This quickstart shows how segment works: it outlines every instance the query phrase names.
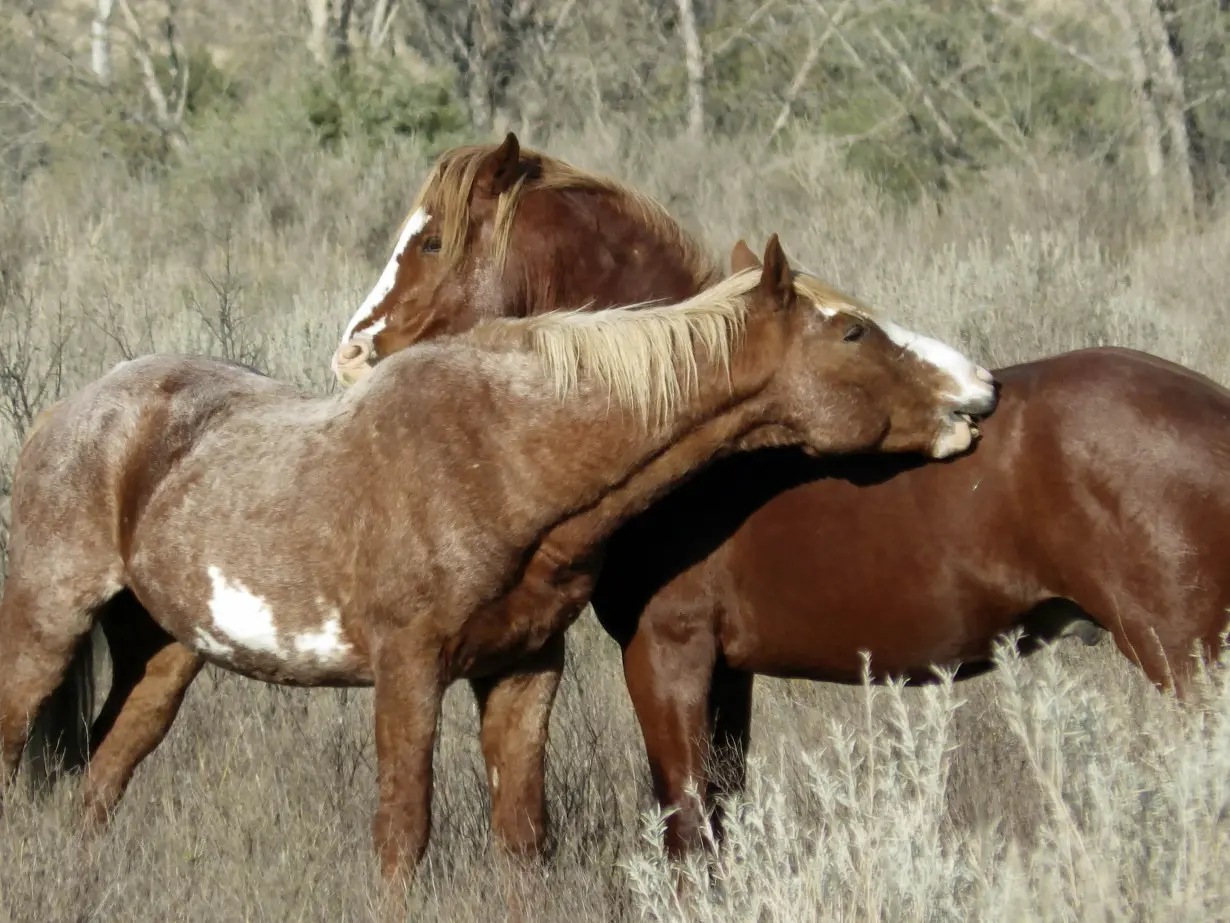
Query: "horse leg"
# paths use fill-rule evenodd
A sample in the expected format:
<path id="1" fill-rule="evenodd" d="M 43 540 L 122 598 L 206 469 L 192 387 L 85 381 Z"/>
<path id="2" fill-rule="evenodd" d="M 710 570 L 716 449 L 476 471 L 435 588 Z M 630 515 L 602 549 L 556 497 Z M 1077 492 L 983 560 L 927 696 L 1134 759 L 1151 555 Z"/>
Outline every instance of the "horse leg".
<path id="1" fill-rule="evenodd" d="M 1095 586 L 1083 587 L 1082 605 L 1101 627 L 1110 632 L 1121 653 L 1144 672 L 1147 678 L 1161 691 L 1171 691 L 1180 699 L 1189 698 L 1197 671 L 1192 645 L 1199 637 L 1199 624 L 1193 625 L 1184 619 L 1166 618 L 1166 614 L 1198 612 L 1209 607 L 1206 599 L 1188 599 L 1181 593 L 1157 592 L 1146 595 L 1117 588 L 1116 582 L 1109 581 Z M 1205 641 L 1204 654 L 1216 653 Z"/>
<path id="2" fill-rule="evenodd" d="M 555 636 L 537 652 L 518 664 L 515 672 L 470 681 L 480 709 L 482 751 L 486 764 L 492 809 L 491 822 L 493 831 L 503 847 L 516 857 L 541 856 L 546 838 L 545 779 L 544 763 L 551 711 L 564 666 L 565 642 L 562 633 Z"/>
<path id="3" fill-rule="evenodd" d="M 382 641 L 375 659 L 375 730 L 379 796 L 379 805 L 373 821 L 373 837 L 384 878 L 388 883 L 413 872 L 425 853 L 430 832 L 434 742 L 444 689 L 437 650 L 427 649 L 411 630 L 403 629 L 396 635 Z"/>
<path id="4" fill-rule="evenodd" d="M 1193 693 L 1193 685 L 1197 672 L 1197 666 L 1190 643 L 1185 645 L 1181 639 L 1164 636 L 1154 631 L 1145 617 L 1122 620 L 1109 626 L 1117 647 L 1126 658 L 1141 668 L 1150 681 L 1162 692 L 1172 692 L 1179 700 L 1189 700 Z"/>
<path id="5" fill-rule="evenodd" d="M 705 629 L 670 634 L 654 631 L 643 618 L 639 629 L 622 651 L 626 684 L 642 730 L 658 805 L 667 811 L 665 844 L 668 855 L 676 859 L 703 843 L 703 804 L 708 790 L 705 767 L 710 748 L 709 703 L 716 658 L 716 639 Z M 688 789 L 694 785 L 695 793 L 690 797 Z"/>
<path id="6" fill-rule="evenodd" d="M 163 741 L 181 707 L 187 689 L 204 664 L 204 659 L 177 642 L 157 625 L 137 599 L 129 594 L 127 604 L 110 608 L 103 622 L 113 662 L 112 687 L 92 731 L 94 747 L 83 791 L 83 807 L 87 827 L 98 828 L 105 824 L 126 789 L 139 763 Z"/>
<path id="7" fill-rule="evenodd" d="M 63 698 L 79 703 L 89 698 L 93 687 L 93 661 L 91 650 L 81 648 L 89 644 L 91 629 L 99 607 L 106 602 L 107 586 L 79 586 L 66 579 L 37 586 L 20 574 L 11 574 L 0 602 L 0 743 L 0 793 L 14 780 L 36 717 L 42 727 L 42 735 L 53 742 L 65 734 L 78 740 L 83 751 L 90 717 L 79 708 L 40 711 L 42 704 L 63 686 L 74 687 Z"/>
<path id="8" fill-rule="evenodd" d="M 754 674 L 731 667 L 718 657 L 712 680 L 709 702 L 709 719 L 712 730 L 712 749 L 706 805 L 711 814 L 715 837 L 718 843 L 722 841 L 725 816 L 721 800 L 725 796 L 741 793 L 746 785 L 746 761 L 749 744 Z"/>

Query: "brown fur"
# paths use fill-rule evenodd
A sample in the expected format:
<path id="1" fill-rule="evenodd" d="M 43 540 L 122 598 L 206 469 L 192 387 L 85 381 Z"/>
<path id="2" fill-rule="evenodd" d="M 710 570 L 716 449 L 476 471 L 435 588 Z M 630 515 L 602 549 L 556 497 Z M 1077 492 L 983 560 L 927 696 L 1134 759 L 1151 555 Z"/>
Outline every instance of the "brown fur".
<path id="1" fill-rule="evenodd" d="M 642 730 L 661 805 L 680 809 L 668 817 L 668 844 L 675 852 L 698 840 L 700 810 L 682 794 L 693 781 L 710 808 L 720 794 L 742 786 L 754 673 L 857 682 L 863 649 L 871 653 L 875 678 L 897 675 L 927 682 L 931 663 L 960 667 L 959 677 L 988 670 L 992 642 L 1004 632 L 1021 627 L 1026 650 L 1070 632 L 1090 642 L 1109 632 L 1122 652 L 1159 685 L 1183 690 L 1195 667 L 1190 649 L 1216 654 L 1230 605 L 1230 575 L 1225 552 L 1230 506 L 1222 472 L 1230 455 L 1230 394 L 1203 376 L 1140 352 L 1107 348 L 1083 350 L 995 371 L 1002 398 L 975 451 L 942 465 L 869 456 L 816 462 L 784 449 L 724 460 L 616 532 L 593 599 L 598 618 L 624 649 L 625 675 Z M 699 288 L 679 288 L 691 264 L 670 247 L 654 250 L 655 265 L 608 279 L 571 272 L 578 250 L 633 264 L 654 237 L 602 221 L 569 221 L 573 211 L 544 194 L 514 230 L 508 264 L 524 264 L 540 309 L 689 295 Z M 410 329 L 424 290 L 444 293 L 421 332 L 463 330 L 473 319 L 447 299 L 450 286 L 464 286 L 417 260 L 398 278 L 399 300 L 389 324 Z M 526 282 L 508 273 L 484 281 L 491 312 L 522 312 Z M 802 274 L 796 284 L 821 304 L 854 304 L 845 296 Z M 553 249 L 544 229 L 561 226 Z M 732 259 L 747 260 L 747 247 L 736 246 Z"/>
<path id="2" fill-rule="evenodd" d="M 372 361 L 425 338 L 472 326 L 482 318 L 542 313 L 537 301 L 546 293 L 554 306 L 593 309 L 650 301 L 677 301 L 691 296 L 721 278 L 717 263 L 654 201 L 613 180 L 586 172 L 539 152 L 521 148 L 511 133 L 502 144 L 458 147 L 442 155 L 416 197 L 411 216 L 421 205 L 433 218 L 400 257 L 397 278 L 390 292 L 340 349 L 334 365 L 344 380 L 351 381 Z M 593 226 L 601 226 L 611 245 L 594 247 Z M 570 271 L 562 276 L 552 269 L 565 261 Z M 516 248 L 509 246 L 514 223 L 518 234 Z M 385 326 L 373 337 L 367 332 L 380 321 Z M 619 290 L 620 300 L 612 302 L 605 292 Z M 348 347 L 361 352 L 342 357 Z"/>
<path id="3" fill-rule="evenodd" d="M 0 773 L 11 780 L 26 741 L 29 717 L 57 687 L 79 641 L 101 620 L 116 656 L 116 681 L 94 731 L 95 750 L 84 788 L 87 817 L 104 822 L 138 764 L 167 733 L 187 687 L 206 660 L 252 678 L 290 685 L 374 685 L 380 805 L 372 829 L 386 876 L 416 865 L 428 837 L 433 739 L 443 690 L 457 678 L 475 680 L 483 713 L 483 748 L 491 767 L 496 819 L 513 848 L 537 850 L 543 833 L 538 758 L 566 629 L 589 599 L 610 533 L 716 457 L 761 442 L 761 431 L 814 452 L 949 451 L 968 428 L 943 395 L 948 384 L 861 318 L 821 312 L 799 291 L 775 237 L 760 271 L 743 272 L 679 307 L 611 311 L 600 320 L 575 314 L 486 322 L 478 331 L 401 352 L 337 399 L 312 399 L 250 370 L 211 360 L 155 356 L 124 363 L 56 408 L 22 450 L 15 473 L 9 576 L 0 607 Z M 527 694 L 544 711 L 525 710 Z"/>

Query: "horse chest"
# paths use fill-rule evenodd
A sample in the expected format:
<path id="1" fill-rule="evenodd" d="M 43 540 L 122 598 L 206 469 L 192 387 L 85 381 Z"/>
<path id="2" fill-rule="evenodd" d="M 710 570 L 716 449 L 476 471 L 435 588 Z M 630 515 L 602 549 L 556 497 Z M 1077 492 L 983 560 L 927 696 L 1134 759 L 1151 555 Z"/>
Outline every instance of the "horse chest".
<path id="1" fill-rule="evenodd" d="M 568 628 L 588 602 L 595 581 L 593 575 L 573 574 L 559 582 L 547 584 L 536 580 L 524 580 L 501 598 L 473 613 L 446 649 L 446 658 L 454 678 L 479 676 L 496 670 L 538 651 L 553 637 Z"/>

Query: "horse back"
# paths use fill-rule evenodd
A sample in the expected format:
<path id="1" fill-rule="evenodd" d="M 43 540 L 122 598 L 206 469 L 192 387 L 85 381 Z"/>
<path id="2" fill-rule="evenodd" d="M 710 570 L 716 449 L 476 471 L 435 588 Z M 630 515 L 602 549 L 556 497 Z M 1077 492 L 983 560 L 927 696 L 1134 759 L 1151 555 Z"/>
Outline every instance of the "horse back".
<path id="1" fill-rule="evenodd" d="M 690 604 L 706 620 L 715 618 L 722 651 L 731 664 L 760 672 L 857 681 L 861 649 L 888 671 L 912 672 L 923 664 L 985 657 L 987 639 L 1048 598 L 1094 599 L 1170 571 L 1177 582 L 1204 579 L 1212 596 L 1221 592 L 1209 554 L 1222 548 L 1228 501 L 1220 468 L 1230 454 L 1230 394 L 1215 382 L 1172 363 L 1128 350 L 1091 348 L 995 371 L 1002 388 L 999 408 L 981 424 L 982 438 L 970 454 L 942 462 L 879 454 L 812 460 L 792 450 L 768 450 L 723 460 L 626 527 L 613 540 L 594 601 L 599 616 L 617 638 L 635 631 L 635 614 L 654 600 L 645 617 L 677 625 Z"/>
<path id="2" fill-rule="evenodd" d="M 90 534 L 91 543 L 105 539 L 127 557 L 127 543 L 146 505 L 166 477 L 212 423 L 265 392 L 287 387 L 239 366 L 214 360 L 169 356 L 150 356 L 119 363 L 106 375 L 39 414 L 21 450 L 13 478 L 13 536 L 31 530 L 44 537 Z"/>

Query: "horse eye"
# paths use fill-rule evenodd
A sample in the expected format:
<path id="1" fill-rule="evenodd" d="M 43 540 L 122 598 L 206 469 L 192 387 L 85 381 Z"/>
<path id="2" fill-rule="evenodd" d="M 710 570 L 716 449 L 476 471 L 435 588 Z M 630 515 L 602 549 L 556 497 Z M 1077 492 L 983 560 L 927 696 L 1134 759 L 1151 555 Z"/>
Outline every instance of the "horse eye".
<path id="1" fill-rule="evenodd" d="M 427 253 L 438 253 L 441 249 L 441 239 L 438 237 L 430 237 L 425 240 L 422 248 L 422 252 Z"/>
<path id="2" fill-rule="evenodd" d="M 866 326 L 862 324 L 854 324 L 844 333 L 843 340 L 846 342 L 856 342 L 864 337 L 867 330 Z"/>

